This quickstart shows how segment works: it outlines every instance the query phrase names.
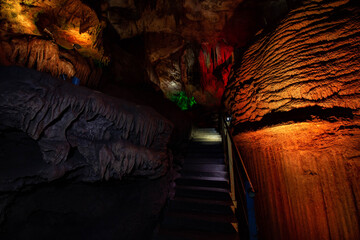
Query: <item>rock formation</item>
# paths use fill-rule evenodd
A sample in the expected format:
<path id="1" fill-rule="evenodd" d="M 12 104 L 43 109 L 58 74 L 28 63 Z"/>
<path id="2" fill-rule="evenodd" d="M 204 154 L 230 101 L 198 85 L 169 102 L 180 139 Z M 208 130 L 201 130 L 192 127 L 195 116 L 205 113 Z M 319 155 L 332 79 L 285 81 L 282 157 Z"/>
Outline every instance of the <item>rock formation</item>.
<path id="1" fill-rule="evenodd" d="M 84 4 L 80 0 L 54 1 L 25 1 L 5 0 L 1 2 L 0 14 L 1 24 L 2 26 L 0 32 L 1 39 L 0 44 L 0 65 L 14 65 L 23 66 L 50 73 L 55 77 L 59 77 L 63 75 L 70 79 L 75 76 L 80 79 L 82 85 L 85 85 L 93 88 L 98 86 L 102 72 L 100 66 L 108 64 L 109 58 L 105 56 L 102 44 L 102 33 L 105 23 L 99 20 L 94 10 Z"/>
<path id="2" fill-rule="evenodd" d="M 133 0 L 129 1 L 115 0 L 108 1 L 76 0 L 32 1 L 4 0 L 0 9 L 1 31 L 0 52 L 0 64 L 25 66 L 50 73 L 55 77 L 79 78 L 82 85 L 97 89 L 105 82 L 101 79 L 104 68 L 109 65 L 117 83 L 124 81 L 137 83 L 145 79 L 149 80 L 162 90 L 165 96 L 172 99 L 180 94 L 195 99 L 200 105 L 219 106 L 232 60 L 233 48 L 245 46 L 253 34 L 268 22 L 272 22 L 289 9 L 286 0 L 268 0 L 257 3 L 247 0 L 219 0 L 215 1 L 209 0 L 202 1 L 194 0 L 179 1 L 157 0 Z M 124 57 L 116 55 L 124 53 L 106 45 L 121 45 L 125 40 L 135 42 L 138 48 L 143 49 L 144 57 L 125 53 Z M 270 8 L 272 13 L 266 15 L 267 21 L 263 20 L 264 10 Z M 116 31 L 116 37 L 107 35 L 110 29 Z M 141 69 L 145 68 L 145 72 L 138 71 L 134 64 L 139 65 Z M 185 61 L 186 56 L 193 56 L 192 61 Z M 138 37 L 143 39 L 137 42 Z"/>
<path id="3" fill-rule="evenodd" d="M 260 238 L 265 239 L 356 239 L 360 237 L 359 227 L 360 187 L 359 189 L 360 164 L 360 98 L 360 61 L 360 39 L 359 35 L 360 23 L 360 10 L 354 1 L 308 1 L 294 10 L 272 31 L 266 34 L 259 34 L 255 43 L 243 54 L 242 61 L 233 67 L 224 96 L 225 105 L 232 116 L 235 137 L 257 192 L 256 198 L 257 216 Z"/>
<path id="4" fill-rule="evenodd" d="M 227 79 L 230 62 L 234 59 L 229 57 L 233 54 L 233 46 L 244 46 L 263 21 L 260 17 L 256 17 L 255 11 L 248 15 L 248 10 L 255 6 L 248 6 L 250 1 L 239 0 L 235 1 L 222 0 L 216 1 L 200 1 L 196 0 L 176 1 L 128 1 L 114 0 L 108 2 L 105 15 L 110 24 L 116 31 L 121 39 L 133 39 L 137 36 L 144 35 L 144 43 L 146 54 L 145 59 L 147 72 L 150 80 L 158 86 L 169 99 L 179 94 L 185 93 L 188 97 L 194 97 L 199 104 L 210 106 L 219 106 L 225 83 L 222 79 Z M 286 7 L 286 1 L 279 0 L 280 5 Z M 233 34 L 234 29 L 238 29 L 239 34 Z"/>
<path id="5" fill-rule="evenodd" d="M 143 107 L 124 101 L 104 95 L 100 93 L 72 85 L 63 81 L 54 79 L 47 75 L 32 70 L 14 67 L 1 67 L 0 107 L 1 117 L 1 130 L 15 128 L 26 133 L 38 143 L 44 160 L 47 164 L 47 169 L 43 169 L 43 179 L 55 179 L 61 177 L 69 171 L 82 167 L 83 174 L 81 178 L 85 181 L 92 181 L 111 178 L 120 179 L 124 176 L 135 175 L 154 177 L 163 175 L 167 169 L 170 157 L 167 151 L 167 145 L 172 129 L 172 124 L 150 108 Z M 75 147 L 86 160 L 72 165 L 67 162 L 69 151 Z"/>

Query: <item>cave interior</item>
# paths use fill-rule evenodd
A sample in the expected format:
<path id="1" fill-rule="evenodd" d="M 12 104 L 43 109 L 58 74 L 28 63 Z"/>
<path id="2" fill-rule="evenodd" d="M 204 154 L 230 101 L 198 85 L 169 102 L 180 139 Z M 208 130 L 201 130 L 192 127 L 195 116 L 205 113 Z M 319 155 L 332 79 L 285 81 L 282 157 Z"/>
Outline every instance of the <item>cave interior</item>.
<path id="1" fill-rule="evenodd" d="M 0 0 L 0 239 L 120 239 L 124 240 L 169 239 L 360 239 L 360 6 L 356 0 Z M 170 233 L 161 228 L 170 207 L 179 203 L 174 200 L 190 182 L 197 184 L 193 194 L 198 197 L 208 181 L 214 187 L 221 174 L 226 174 L 225 183 L 229 188 L 236 221 L 235 233 L 230 236 L 225 228 L 217 223 L 208 224 L 218 215 L 208 215 L 207 223 L 197 221 L 185 223 Z M 211 162 L 213 169 L 187 176 L 189 167 L 206 159 L 220 158 L 228 173 L 213 173 L 220 162 Z M 236 198 L 241 184 L 232 171 L 232 164 L 251 180 L 252 195 L 247 191 L 245 203 Z M 237 209 L 247 208 L 246 221 L 239 219 Z M 206 197 L 188 209 L 204 208 Z M 210 234 L 203 235 L 192 228 L 197 225 L 203 233 L 206 224 Z M 177 213 L 170 225 L 186 215 Z"/>

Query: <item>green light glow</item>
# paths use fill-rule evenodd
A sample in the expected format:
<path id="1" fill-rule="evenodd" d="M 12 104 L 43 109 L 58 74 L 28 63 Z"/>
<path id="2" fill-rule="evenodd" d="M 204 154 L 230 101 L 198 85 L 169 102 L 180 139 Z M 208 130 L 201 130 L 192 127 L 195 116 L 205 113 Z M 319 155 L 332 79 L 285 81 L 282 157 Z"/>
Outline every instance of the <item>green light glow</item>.
<path id="1" fill-rule="evenodd" d="M 184 91 L 177 93 L 172 96 L 171 96 L 170 100 L 174 102 L 183 110 L 187 110 L 191 108 L 196 102 L 193 96 L 192 97 L 188 97 Z"/>

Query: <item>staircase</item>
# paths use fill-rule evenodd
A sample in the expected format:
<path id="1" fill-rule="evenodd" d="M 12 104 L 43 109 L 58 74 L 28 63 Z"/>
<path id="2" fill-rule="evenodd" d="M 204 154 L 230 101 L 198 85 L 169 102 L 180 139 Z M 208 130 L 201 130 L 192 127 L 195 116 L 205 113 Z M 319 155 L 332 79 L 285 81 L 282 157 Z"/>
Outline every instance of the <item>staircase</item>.
<path id="1" fill-rule="evenodd" d="M 181 173 L 181 177 L 176 180 L 175 196 L 170 201 L 163 220 L 159 228 L 155 232 L 153 240 L 238 240 L 239 238 L 237 230 L 238 224 L 232 209 L 233 204 L 229 192 L 229 184 L 227 168 L 224 163 L 224 155 L 220 134 L 213 128 L 201 128 L 193 131 L 193 137 L 188 150 Z"/>

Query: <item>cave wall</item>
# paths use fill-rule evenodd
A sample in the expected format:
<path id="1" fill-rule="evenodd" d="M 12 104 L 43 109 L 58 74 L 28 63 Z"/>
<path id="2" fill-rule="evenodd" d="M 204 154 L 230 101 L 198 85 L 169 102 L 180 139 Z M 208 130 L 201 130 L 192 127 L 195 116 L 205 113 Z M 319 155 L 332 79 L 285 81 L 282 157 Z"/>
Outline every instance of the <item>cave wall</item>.
<path id="1" fill-rule="evenodd" d="M 360 86 L 359 44 L 360 10 L 355 1 L 319 1 L 305 1 L 302 5 L 291 11 L 283 21 L 271 32 L 258 35 L 256 42 L 252 44 L 244 54 L 240 63 L 236 63 L 231 72 L 228 84 L 224 94 L 224 104 L 231 115 L 236 142 L 240 149 L 257 193 L 255 199 L 260 239 L 356 239 L 360 238 L 359 223 L 360 191 L 359 187 L 360 163 L 359 100 Z"/>
<path id="2" fill-rule="evenodd" d="M 321 121 L 296 123 L 270 127 L 255 131 L 243 133 L 236 136 L 235 140 L 240 150 L 255 188 L 256 193 L 255 200 L 256 218 L 259 230 L 259 238 L 265 239 L 358 239 L 359 234 L 360 174 L 359 158 L 360 154 L 360 137 L 359 122 L 347 121 L 328 123 Z"/>
<path id="3" fill-rule="evenodd" d="M 288 11 L 290 5 L 284 0 L 269 0 L 258 2 L 247 0 L 230 1 L 226 0 L 213 1 L 183 0 L 176 1 L 160 0 L 134 0 L 130 1 L 116 0 L 107 1 L 79 0 L 34 1 L 12 0 L 3 0 L 0 9 L 1 28 L 0 33 L 0 65 L 14 65 L 23 66 L 52 74 L 54 77 L 71 81 L 72 77 L 80 78 L 80 84 L 98 90 L 110 80 L 103 76 L 103 71 L 117 85 L 130 84 L 141 84 L 149 81 L 163 92 L 166 98 L 175 99 L 184 96 L 206 106 L 219 106 L 233 58 L 234 47 L 244 47 L 258 30 L 268 24 L 272 24 Z M 123 44 L 125 40 L 134 42 L 139 50 L 144 50 L 142 55 L 134 54 L 128 51 L 129 44 Z M 108 33 L 110 28 L 116 32 L 116 36 Z M 189 57 L 194 58 L 188 62 Z"/>
<path id="4" fill-rule="evenodd" d="M 165 203 L 173 176 L 172 167 L 172 154 L 168 147 L 173 124 L 151 108 L 115 98 L 93 90 L 72 84 L 35 70 L 16 66 L 0 66 L 0 228 L 0 239 L 74 239 L 119 239 L 149 239 L 160 212 Z"/>
<path id="5" fill-rule="evenodd" d="M 110 59 L 104 52 L 102 41 L 102 33 L 107 23 L 101 18 L 99 19 L 95 11 L 91 8 L 79 0 L 32 1 L 12 0 L 5 0 L 1 2 L 0 13 L 1 26 L 0 35 L 0 64 L 5 66 L 16 65 L 35 69 L 39 71 L 50 73 L 54 77 L 64 79 L 70 81 L 74 76 L 80 80 L 80 84 L 88 87 L 95 88 L 99 86 L 103 67 L 109 64 Z"/>
<path id="6" fill-rule="evenodd" d="M 234 59 L 234 48 L 245 46 L 256 32 L 266 25 L 275 22 L 289 10 L 287 1 L 282 0 L 257 2 L 243 0 L 231 1 L 227 0 L 209 1 L 188 0 L 184 1 L 169 1 L 165 0 L 151 1 L 130 1 L 114 0 L 109 2 L 106 9 L 108 22 L 118 34 L 120 39 L 136 39 L 140 36 L 144 35 L 144 44 L 138 48 L 145 47 L 144 65 L 147 77 L 163 91 L 165 96 L 171 99 L 177 99 L 180 93 L 194 99 L 197 103 L 207 106 L 219 106 L 224 89 L 226 85 L 230 68 Z M 263 15 L 270 10 L 271 14 Z"/>
<path id="7" fill-rule="evenodd" d="M 0 83 L 0 129 L 4 131 L 11 129 L 17 129 L 27 134 L 36 141 L 40 148 L 45 165 L 38 170 L 42 180 L 52 180 L 60 178 L 70 172 L 79 170 L 79 177 L 84 181 L 94 181 L 114 179 L 119 179 L 127 175 L 150 176 L 154 177 L 163 175 L 168 169 L 171 155 L 168 151 L 167 145 L 174 125 L 152 109 L 112 97 L 53 78 L 46 74 L 29 69 L 16 67 L 0 67 L 1 76 Z M 72 151 L 78 151 L 85 159 L 73 162 L 67 161 Z M 16 180 L 21 182 L 33 181 L 25 176 Z M 16 190 L 17 184 L 9 184 L 10 189 Z M 12 161 L 10 155 L 8 161 Z"/>

